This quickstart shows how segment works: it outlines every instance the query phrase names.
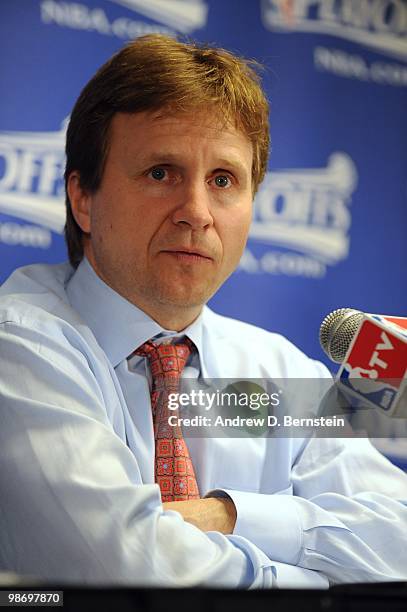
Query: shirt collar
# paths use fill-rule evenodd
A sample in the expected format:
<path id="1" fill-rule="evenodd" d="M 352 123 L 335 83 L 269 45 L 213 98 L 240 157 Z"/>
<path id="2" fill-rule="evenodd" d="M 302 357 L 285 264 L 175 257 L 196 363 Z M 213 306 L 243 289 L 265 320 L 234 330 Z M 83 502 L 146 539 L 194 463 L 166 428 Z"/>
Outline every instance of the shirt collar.
<path id="1" fill-rule="evenodd" d="M 170 337 L 174 336 L 187 335 L 197 347 L 204 377 L 207 373 L 202 361 L 203 352 L 202 339 L 202 328 L 206 310 L 205 306 L 198 318 L 182 332 L 177 332 L 165 329 L 152 319 L 143 311 L 121 296 L 103 281 L 96 273 L 86 258 L 84 257 L 77 269 L 68 282 L 66 288 L 66 293 L 71 304 L 91 330 L 99 344 L 106 354 L 113 367 L 115 367 L 141 345 L 148 340 L 159 334 L 163 334 Z"/>

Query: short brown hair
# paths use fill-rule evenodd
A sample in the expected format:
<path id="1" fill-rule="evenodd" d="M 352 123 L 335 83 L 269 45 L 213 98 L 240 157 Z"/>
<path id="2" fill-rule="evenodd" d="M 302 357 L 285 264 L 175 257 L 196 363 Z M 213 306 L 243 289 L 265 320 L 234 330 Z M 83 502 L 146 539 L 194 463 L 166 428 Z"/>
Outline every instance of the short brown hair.
<path id="1" fill-rule="evenodd" d="M 214 106 L 219 109 L 227 121 L 231 121 L 248 136 L 253 145 L 254 156 L 252 171 L 253 194 L 255 193 L 266 172 L 269 145 L 268 104 L 260 85 L 260 80 L 256 70 L 260 65 L 253 60 L 244 60 L 223 49 L 192 43 L 182 43 L 168 36 L 152 34 L 141 37 L 126 45 L 100 68 L 82 91 L 72 111 L 67 132 L 65 182 L 66 188 L 69 176 L 74 171 L 79 171 L 81 187 L 92 194 L 97 190 L 101 183 L 109 145 L 109 128 L 114 114 L 119 112 L 132 113 L 157 110 L 166 107 L 172 112 L 187 111 Z M 70 262 L 76 268 L 83 257 L 82 231 L 73 216 L 69 197 L 66 190 L 67 218 L 65 228 L 65 234 Z"/>

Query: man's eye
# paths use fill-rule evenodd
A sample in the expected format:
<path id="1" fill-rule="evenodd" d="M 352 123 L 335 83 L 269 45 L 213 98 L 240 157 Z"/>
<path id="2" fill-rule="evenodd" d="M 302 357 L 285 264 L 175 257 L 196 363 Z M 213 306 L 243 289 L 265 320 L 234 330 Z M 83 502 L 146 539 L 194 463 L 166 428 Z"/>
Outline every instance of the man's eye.
<path id="1" fill-rule="evenodd" d="M 166 175 L 166 170 L 160 167 L 156 167 L 158 168 L 154 168 L 150 171 L 152 178 L 153 178 L 158 181 L 160 181 L 164 179 Z"/>
<path id="2" fill-rule="evenodd" d="M 215 178 L 215 184 L 219 187 L 224 188 L 230 186 L 231 182 L 229 177 L 225 175 L 217 175 Z"/>

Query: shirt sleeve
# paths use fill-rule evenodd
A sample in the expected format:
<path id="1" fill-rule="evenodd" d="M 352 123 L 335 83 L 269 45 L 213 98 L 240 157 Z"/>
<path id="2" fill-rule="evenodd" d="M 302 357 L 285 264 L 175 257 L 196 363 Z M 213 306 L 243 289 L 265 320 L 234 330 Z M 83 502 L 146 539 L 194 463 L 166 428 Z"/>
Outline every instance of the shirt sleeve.
<path id="1" fill-rule="evenodd" d="M 114 431 L 107 418 L 102 395 L 85 355 L 63 338 L 66 330 L 54 335 L 8 322 L 0 324 L 0 495 L 2 501 L 0 509 L 0 568 L 47 580 L 96 584 L 130 584 L 168 586 L 189 586 L 202 585 L 257 588 L 271 587 L 274 583 L 275 569 L 265 553 L 239 534 L 227 537 L 215 532 L 206 534 L 183 520 L 178 512 L 163 510 L 158 485 L 142 484 L 135 457 Z"/>
<path id="2" fill-rule="evenodd" d="M 234 500 L 237 511 L 237 520 L 234 532 L 249 539 L 266 553 L 270 559 L 316 571 L 327 577 L 330 583 L 407 580 L 407 475 L 390 463 L 365 439 L 325 439 L 311 438 L 293 469 L 290 490 L 274 495 L 228 490 L 224 491 Z"/>

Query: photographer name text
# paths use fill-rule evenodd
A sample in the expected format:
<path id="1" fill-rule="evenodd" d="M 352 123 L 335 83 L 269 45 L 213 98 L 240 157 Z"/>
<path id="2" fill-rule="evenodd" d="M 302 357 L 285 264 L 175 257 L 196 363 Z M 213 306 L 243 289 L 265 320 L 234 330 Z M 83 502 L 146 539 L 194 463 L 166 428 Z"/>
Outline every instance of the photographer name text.
<path id="1" fill-rule="evenodd" d="M 202 415 L 198 415 L 191 417 L 183 417 L 172 415 L 168 417 L 168 422 L 170 426 L 195 427 L 236 427 L 253 428 L 257 427 L 261 428 L 268 427 L 299 427 L 303 428 L 345 427 L 345 419 L 340 417 L 293 417 L 289 415 L 285 415 L 279 419 L 279 418 L 273 415 L 269 415 L 266 417 L 243 417 L 239 415 L 232 417 L 225 417 L 220 415 L 215 418 Z"/>

